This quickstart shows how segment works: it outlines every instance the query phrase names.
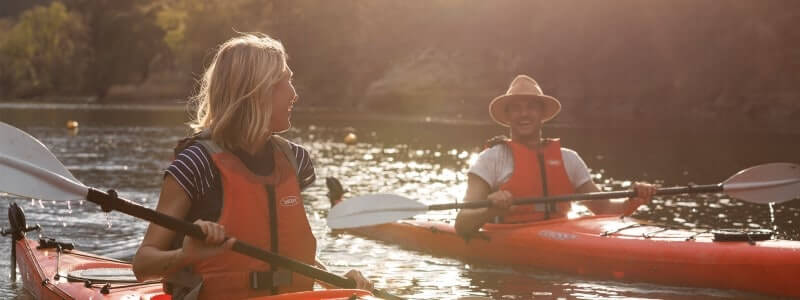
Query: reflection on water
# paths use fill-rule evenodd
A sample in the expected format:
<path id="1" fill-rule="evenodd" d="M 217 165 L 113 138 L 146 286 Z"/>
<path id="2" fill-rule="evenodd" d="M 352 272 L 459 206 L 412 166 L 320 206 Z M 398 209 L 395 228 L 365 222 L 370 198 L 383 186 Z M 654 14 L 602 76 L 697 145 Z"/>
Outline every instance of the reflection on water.
<path id="1" fill-rule="evenodd" d="M 680 288 L 634 283 L 600 281 L 534 270 L 516 270 L 490 265 L 469 265 L 459 261 L 401 249 L 396 246 L 339 233 L 331 233 L 324 220 L 329 207 L 323 177 L 338 177 L 353 195 L 383 192 L 395 193 L 422 200 L 428 204 L 454 202 L 462 196 L 465 188 L 465 171 L 486 138 L 504 132 L 497 127 L 370 121 L 346 121 L 317 114 L 298 114 L 294 121 L 296 127 L 285 135 L 310 148 L 320 180 L 304 192 L 310 222 L 319 242 L 318 257 L 334 271 L 342 273 L 352 268 L 359 268 L 380 286 L 413 299 L 438 299 L 472 295 L 511 299 L 550 298 L 729 299 L 752 299 L 753 295 L 729 291 Z M 175 142 L 188 132 L 182 124 L 188 114 L 177 109 L 112 110 L 52 107 L 0 107 L 0 120 L 22 128 L 44 142 L 78 179 L 86 184 L 103 190 L 114 188 L 124 197 L 150 207 L 155 207 L 164 167 L 169 163 Z M 546 130 L 547 135 L 561 137 L 564 145 L 578 151 L 593 170 L 596 180 L 611 186 L 622 186 L 633 180 L 657 181 L 669 185 L 718 183 L 744 167 L 772 161 L 798 162 L 799 145 L 793 142 L 798 136 L 774 135 L 726 135 L 683 132 L 655 133 L 643 130 L 620 131 L 554 128 Z M 60 203 L 2 196 L 0 203 L 5 208 L 10 200 L 21 203 L 27 214 L 29 224 L 41 224 L 45 235 L 75 242 L 80 249 L 120 258 L 131 258 L 148 223 L 119 213 L 105 213 L 92 204 L 79 201 Z M 638 212 L 638 217 L 678 226 L 698 228 L 720 227 L 773 228 L 784 238 L 800 240 L 800 203 L 795 201 L 770 208 L 729 199 L 721 195 L 684 195 L 655 199 L 654 203 Z M 0 298 L 23 295 L 20 285 L 4 279 L 0 285 Z M 421 219 L 453 220 L 455 211 L 439 211 L 417 217 Z M 81 123 L 78 134 L 71 134 L 63 125 L 71 118 Z M 348 147 L 342 139 L 349 131 L 358 133 L 359 143 Z M 9 261 L 0 258 L 0 273 L 7 278 Z M 743 139 L 762 148 L 742 148 Z M 9 243 L 0 243 L 0 253 L 9 253 Z M 0 213 L 2 226 L 7 226 L 6 213 Z"/>

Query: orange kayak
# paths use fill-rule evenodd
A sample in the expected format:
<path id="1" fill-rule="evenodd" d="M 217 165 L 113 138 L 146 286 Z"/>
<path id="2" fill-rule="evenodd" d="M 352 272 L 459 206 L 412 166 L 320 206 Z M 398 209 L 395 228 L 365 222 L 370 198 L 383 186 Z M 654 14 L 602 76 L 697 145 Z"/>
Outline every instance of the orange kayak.
<path id="1" fill-rule="evenodd" d="M 48 248 L 40 248 L 40 242 L 23 238 L 16 242 L 16 260 L 25 289 L 36 299 L 93 299 L 164 300 L 170 299 L 169 295 L 163 294 L 161 282 L 138 282 L 134 276 L 129 263 L 75 250 L 68 250 L 68 244 L 62 244 L 62 251 L 57 251 L 58 243 L 51 240 L 42 240 Z M 305 300 L 328 299 L 374 299 L 369 292 L 361 290 L 338 289 L 283 294 L 256 298 L 260 300 Z"/>
<path id="2" fill-rule="evenodd" d="M 163 293 L 161 281 L 138 282 L 133 273 L 131 263 L 74 250 L 73 244 L 60 242 L 53 239 L 43 238 L 38 241 L 25 238 L 25 232 L 39 229 L 38 225 L 33 227 L 27 227 L 24 212 L 13 202 L 9 209 L 9 218 L 10 228 L 2 231 L 2 235 L 10 235 L 14 241 L 11 255 L 13 263 L 17 264 L 23 283 L 24 289 L 36 299 L 83 299 L 168 300 L 170 296 Z M 261 300 L 305 300 L 328 299 L 375 299 L 369 291 L 350 289 L 330 289 L 325 290 L 291 293 L 254 298 Z M 12 265 L 12 279 L 16 279 L 16 268 Z"/>
<path id="3" fill-rule="evenodd" d="M 667 228 L 628 218 L 622 219 L 617 216 L 594 216 L 570 220 L 564 219 L 525 224 L 487 224 L 479 234 L 467 240 L 456 234 L 452 225 L 439 222 L 408 221 L 346 230 L 354 234 L 399 245 L 406 248 L 443 256 L 458 258 L 468 262 L 495 264 L 549 270 L 598 278 L 671 285 L 741 290 L 778 296 L 800 297 L 797 281 L 800 276 L 800 241 L 776 240 L 758 240 L 759 233 L 754 231 L 744 235 L 744 241 L 720 241 L 736 235 L 724 232 L 699 231 Z"/>

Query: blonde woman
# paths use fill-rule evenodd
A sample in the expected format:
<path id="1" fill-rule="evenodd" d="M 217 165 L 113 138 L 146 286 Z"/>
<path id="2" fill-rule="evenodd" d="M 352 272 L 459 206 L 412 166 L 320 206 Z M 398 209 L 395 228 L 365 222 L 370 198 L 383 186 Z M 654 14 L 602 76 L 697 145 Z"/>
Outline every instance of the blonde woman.
<path id="1" fill-rule="evenodd" d="M 205 241 L 176 235 L 173 231 L 151 224 L 134 259 L 133 265 L 136 276 L 141 280 L 165 278 L 165 289 L 177 299 L 197 297 L 201 299 L 237 299 L 313 289 L 313 280 L 285 269 L 273 267 L 267 263 L 229 251 L 235 240 L 225 238 L 231 236 L 264 249 L 310 264 L 318 264 L 315 259 L 316 243 L 306 216 L 300 191 L 314 181 L 315 175 L 308 153 L 304 148 L 274 134 L 289 129 L 291 109 L 297 98 L 283 45 L 278 41 L 262 34 L 243 34 L 222 44 L 203 76 L 198 94 L 194 98 L 198 105 L 196 118 L 191 125 L 197 133 L 181 142 L 175 150 L 176 156 L 166 172 L 157 208 L 159 212 L 194 222 L 208 235 Z M 344 275 L 355 280 L 358 288 L 370 290 L 373 286 L 358 271 L 352 270 Z"/>

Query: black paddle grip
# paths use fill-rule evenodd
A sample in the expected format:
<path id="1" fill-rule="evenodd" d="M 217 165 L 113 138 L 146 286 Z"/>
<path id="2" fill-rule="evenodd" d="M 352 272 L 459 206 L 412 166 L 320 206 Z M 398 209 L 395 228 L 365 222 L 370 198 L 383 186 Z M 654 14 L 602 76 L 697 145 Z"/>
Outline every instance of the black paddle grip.
<path id="1" fill-rule="evenodd" d="M 193 224 L 155 211 L 129 201 L 89 187 L 86 199 L 101 206 L 104 211 L 114 210 L 146 220 L 179 233 L 185 234 L 198 239 L 205 239 L 205 235 L 199 226 Z"/>

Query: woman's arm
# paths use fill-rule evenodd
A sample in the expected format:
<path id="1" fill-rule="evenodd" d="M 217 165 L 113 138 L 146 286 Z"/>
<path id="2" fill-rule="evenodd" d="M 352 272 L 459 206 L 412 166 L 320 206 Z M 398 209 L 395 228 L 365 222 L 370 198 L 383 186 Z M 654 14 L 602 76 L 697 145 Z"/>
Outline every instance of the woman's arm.
<path id="1" fill-rule="evenodd" d="M 133 260 L 133 270 L 138 280 L 159 279 L 177 270 L 182 267 L 231 248 L 235 240 L 231 239 L 226 240 L 224 227 L 216 223 L 199 220 L 195 222 L 207 236 L 205 240 L 198 240 L 185 236 L 182 248 L 169 250 L 175 235 L 173 231 L 151 223 Z M 168 174 L 164 181 L 156 210 L 161 213 L 180 219 L 184 218 L 189 210 L 191 203 L 183 189 L 172 176 Z"/>
<path id="2" fill-rule="evenodd" d="M 150 224 L 142 242 L 133 260 L 133 270 L 138 280 L 144 280 L 157 279 L 176 270 L 183 265 L 184 258 L 181 249 L 168 250 L 175 236 L 175 232 L 154 224 Z M 162 186 L 158 204 L 156 208 L 157 211 L 176 218 L 183 219 L 187 213 L 190 207 L 190 202 L 186 194 L 175 178 L 171 175 L 167 175 Z"/>

